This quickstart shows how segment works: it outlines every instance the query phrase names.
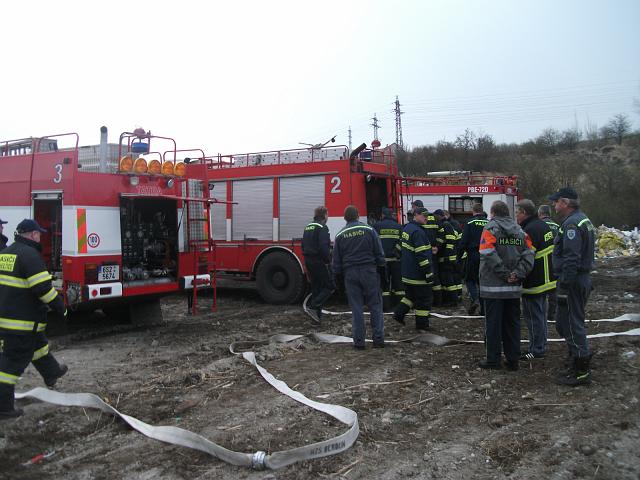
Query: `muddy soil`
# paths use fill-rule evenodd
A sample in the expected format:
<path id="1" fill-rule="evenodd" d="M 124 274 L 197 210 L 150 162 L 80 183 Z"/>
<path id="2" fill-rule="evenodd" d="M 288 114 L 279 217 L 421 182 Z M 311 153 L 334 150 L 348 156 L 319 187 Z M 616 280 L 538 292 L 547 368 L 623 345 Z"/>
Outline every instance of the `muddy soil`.
<path id="1" fill-rule="evenodd" d="M 446 479 L 636 479 L 640 477 L 640 337 L 627 336 L 592 339 L 594 381 L 590 387 L 570 388 L 557 386 L 551 381 L 562 364 L 566 349 L 563 343 L 551 343 L 545 359 L 522 363 L 519 372 L 481 371 L 475 365 L 483 356 L 482 343 L 439 347 L 409 343 L 356 352 L 350 345 L 324 345 L 307 337 L 289 344 L 263 346 L 256 349 L 260 363 L 271 373 L 311 399 L 347 406 L 358 413 L 361 433 L 354 447 L 341 454 L 296 464 L 276 471 L 254 471 L 230 465 L 203 453 L 150 440 L 111 416 L 89 409 L 60 407 L 35 401 L 18 401 L 27 413 L 20 419 L 0 423 L 0 479 L 198 479 L 213 478 L 258 479 L 334 478 L 361 479 L 429 478 Z M 265 339 L 276 333 L 305 334 L 316 331 L 350 336 L 350 316 L 325 317 L 320 328 L 313 328 L 299 306 L 266 306 L 251 288 L 230 286 L 219 289 L 217 312 L 188 316 L 184 297 L 174 296 L 163 300 L 164 322 L 159 326 L 140 328 L 117 325 L 101 314 L 75 320 L 70 333 L 50 341 L 56 356 L 71 368 L 56 388 L 63 392 L 95 392 L 122 412 L 155 425 L 172 425 L 192 430 L 229 449 L 246 452 L 283 450 L 334 437 L 347 429 L 342 423 L 296 402 L 272 389 L 247 362 L 230 354 L 228 348 L 233 341 Z M 596 288 L 588 306 L 588 319 L 603 319 L 640 311 L 640 257 L 601 260 L 593 277 Z M 457 339 L 483 339 L 483 321 L 431 319 L 435 334 Z M 589 323 L 589 333 L 631 330 L 638 323 Z M 403 339 L 415 333 L 409 323 L 405 328 L 390 320 L 386 324 L 387 339 Z M 43 384 L 31 366 L 17 386 L 21 392 Z M 23 464 L 44 451 L 55 452 L 51 457 L 30 465 Z M 347 309 L 337 300 L 329 307 L 337 311 Z M 441 313 L 463 313 L 463 308 L 437 311 Z M 549 335 L 557 338 L 552 324 Z M 211 297 L 201 299 L 203 308 Z"/>

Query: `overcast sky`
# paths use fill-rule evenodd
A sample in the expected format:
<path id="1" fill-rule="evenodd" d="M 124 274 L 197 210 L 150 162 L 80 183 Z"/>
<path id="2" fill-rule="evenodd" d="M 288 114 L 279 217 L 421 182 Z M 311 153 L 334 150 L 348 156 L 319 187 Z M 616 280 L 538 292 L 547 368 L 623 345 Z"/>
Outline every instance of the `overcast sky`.
<path id="1" fill-rule="evenodd" d="M 397 95 L 402 106 L 403 139 L 409 147 L 453 139 L 467 128 L 492 135 L 497 142 L 523 141 L 538 135 L 545 127 L 602 126 L 615 114 L 626 113 L 637 129 L 640 119 L 632 101 L 640 96 L 640 0 L 462 0 L 222 1 L 19 1 L 3 2 L 0 41 L 2 46 L 0 140 L 72 131 L 80 133 L 81 145 L 98 144 L 100 125 L 108 126 L 112 142 L 122 133 L 140 126 L 157 134 L 175 138 L 181 148 L 203 147 L 207 153 L 233 153 L 297 147 L 299 142 L 321 143 L 337 133 L 337 143 L 348 144 L 348 127 L 352 127 L 353 147 L 373 139 L 372 116 L 379 118 L 379 137 L 384 145 L 395 141 L 394 101 Z"/>

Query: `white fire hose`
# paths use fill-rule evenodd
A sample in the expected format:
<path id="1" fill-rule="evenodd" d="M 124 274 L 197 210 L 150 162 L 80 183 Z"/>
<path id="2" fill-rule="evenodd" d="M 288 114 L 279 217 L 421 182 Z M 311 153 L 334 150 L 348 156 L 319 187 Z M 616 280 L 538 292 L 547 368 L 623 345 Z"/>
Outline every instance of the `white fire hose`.
<path id="1" fill-rule="evenodd" d="M 245 453 L 229 450 L 196 433 L 175 426 L 153 426 L 120 412 L 96 395 L 89 393 L 65 393 L 38 387 L 26 392 L 15 394 L 16 399 L 31 398 L 56 405 L 94 408 L 118 416 L 133 428 L 147 437 L 167 443 L 186 447 L 202 451 L 233 465 L 249 467 L 258 470 L 266 468 L 277 469 L 298 462 L 338 454 L 350 448 L 359 435 L 359 429 L 357 413 L 346 407 L 314 401 L 292 389 L 284 382 L 279 380 L 258 364 L 253 351 L 235 352 L 243 346 L 253 346 L 275 342 L 290 342 L 306 335 L 275 335 L 268 340 L 257 342 L 236 342 L 230 346 L 230 352 L 240 355 L 257 369 L 261 376 L 278 391 L 303 404 L 333 417 L 348 426 L 348 430 L 341 435 L 319 442 L 288 450 L 278 451 L 268 454 L 262 450 L 253 453 Z M 439 346 L 448 344 L 483 343 L 483 340 L 456 340 L 428 333 L 401 340 L 388 340 L 384 343 L 419 342 Z M 354 341 L 349 337 L 317 333 L 312 333 L 312 337 L 323 343 L 341 343 L 350 344 Z M 640 327 L 623 332 L 612 332 L 586 336 L 590 338 L 597 338 L 613 336 L 640 336 Z M 640 314 L 626 314 L 614 319 L 597 320 L 603 322 L 640 321 Z M 440 318 L 452 318 L 451 316 L 431 314 Z M 347 312 L 324 312 L 330 314 L 341 315 Z M 549 339 L 549 341 L 565 341 L 562 339 Z M 479 318 L 470 316 L 460 316 L 464 318 Z"/>

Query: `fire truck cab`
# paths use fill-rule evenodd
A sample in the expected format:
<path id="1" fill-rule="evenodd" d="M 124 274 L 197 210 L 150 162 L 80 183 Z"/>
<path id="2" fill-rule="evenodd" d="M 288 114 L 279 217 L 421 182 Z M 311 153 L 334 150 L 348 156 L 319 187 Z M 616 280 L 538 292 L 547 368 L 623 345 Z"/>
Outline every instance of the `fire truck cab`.
<path id="1" fill-rule="evenodd" d="M 102 127 L 100 145 L 79 146 L 79 136 L 74 133 L 0 142 L 0 213 L 8 223 L 5 228 L 8 237 L 23 218 L 33 218 L 48 232 L 41 236 L 42 252 L 57 289 L 62 292 L 69 309 L 96 308 L 133 316 L 130 308 L 154 302 L 154 314 L 160 314 L 157 298 L 161 295 L 200 284 L 210 285 L 214 261 L 207 231 L 189 228 L 195 220 L 189 217 L 190 204 L 197 203 L 203 212 L 208 212 L 208 197 L 188 198 L 185 194 L 185 166 L 173 139 L 153 135 L 141 129 L 121 134 L 118 143 L 107 143 L 107 127 Z"/>
<path id="2" fill-rule="evenodd" d="M 343 217 L 345 207 L 352 204 L 358 208 L 363 223 L 377 218 L 384 206 L 400 209 L 396 180 L 397 166 L 392 149 L 369 149 L 363 144 L 352 152 L 347 146 L 318 147 L 216 156 L 189 162 L 187 177 L 206 178 L 211 196 L 226 203 L 212 203 L 211 231 L 216 251 L 216 269 L 218 274 L 256 281 L 258 291 L 266 302 L 278 304 L 294 303 L 301 300 L 306 288 L 304 261 L 301 249 L 301 240 L 305 226 L 313 219 L 314 208 L 323 205 L 327 206 L 329 217 L 327 224 L 332 238 L 345 224 Z"/>

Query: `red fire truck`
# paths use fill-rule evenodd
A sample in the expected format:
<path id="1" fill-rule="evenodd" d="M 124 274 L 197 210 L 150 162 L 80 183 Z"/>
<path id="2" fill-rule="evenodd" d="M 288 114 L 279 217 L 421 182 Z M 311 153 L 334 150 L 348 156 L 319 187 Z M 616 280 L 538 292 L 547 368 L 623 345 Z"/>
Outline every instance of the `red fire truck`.
<path id="1" fill-rule="evenodd" d="M 432 212 L 437 209 L 449 210 L 453 217 L 462 222 L 472 216 L 472 206 L 476 203 L 481 203 L 487 213 L 493 201 L 500 200 L 504 201 L 508 206 L 512 215 L 514 215 L 514 207 L 518 197 L 517 177 L 494 174 L 483 174 L 466 171 L 446 171 L 442 172 L 431 172 L 424 177 L 402 178 L 400 189 L 404 210 L 411 208 L 411 202 L 415 200 L 422 200 L 425 207 Z"/>
<path id="2" fill-rule="evenodd" d="M 158 296 L 202 285 L 214 285 L 214 254 L 206 226 L 209 209 L 208 191 L 198 179 L 184 177 L 185 165 L 179 158 L 194 152 L 178 150 L 173 139 L 150 134 L 141 129 L 121 134 L 118 143 L 108 144 L 106 127 L 102 127 L 100 145 L 79 146 L 79 136 L 74 133 L 0 142 L 0 217 L 8 222 L 4 230 L 9 237 L 22 218 L 33 218 L 48 231 L 42 238 L 43 254 L 57 289 L 63 293 L 68 309 L 97 308 L 134 317 L 151 305 L 155 314 L 159 314 Z M 204 156 L 203 152 L 196 150 L 195 155 Z"/>
<path id="3" fill-rule="evenodd" d="M 301 239 L 304 228 L 312 219 L 315 206 L 326 205 L 329 214 L 328 225 L 332 238 L 345 224 L 343 217 L 345 206 L 352 204 L 358 207 L 363 222 L 378 217 L 383 207 L 401 208 L 397 178 L 398 172 L 395 158 L 391 149 L 369 149 L 363 144 L 352 152 L 345 146 L 319 147 L 219 156 L 193 160 L 187 165 L 187 177 L 207 178 L 210 196 L 227 203 L 212 204 L 211 229 L 216 251 L 216 266 L 218 274 L 256 281 L 259 293 L 266 302 L 280 304 L 298 302 L 302 297 L 306 287 L 304 264 L 301 249 Z"/>

